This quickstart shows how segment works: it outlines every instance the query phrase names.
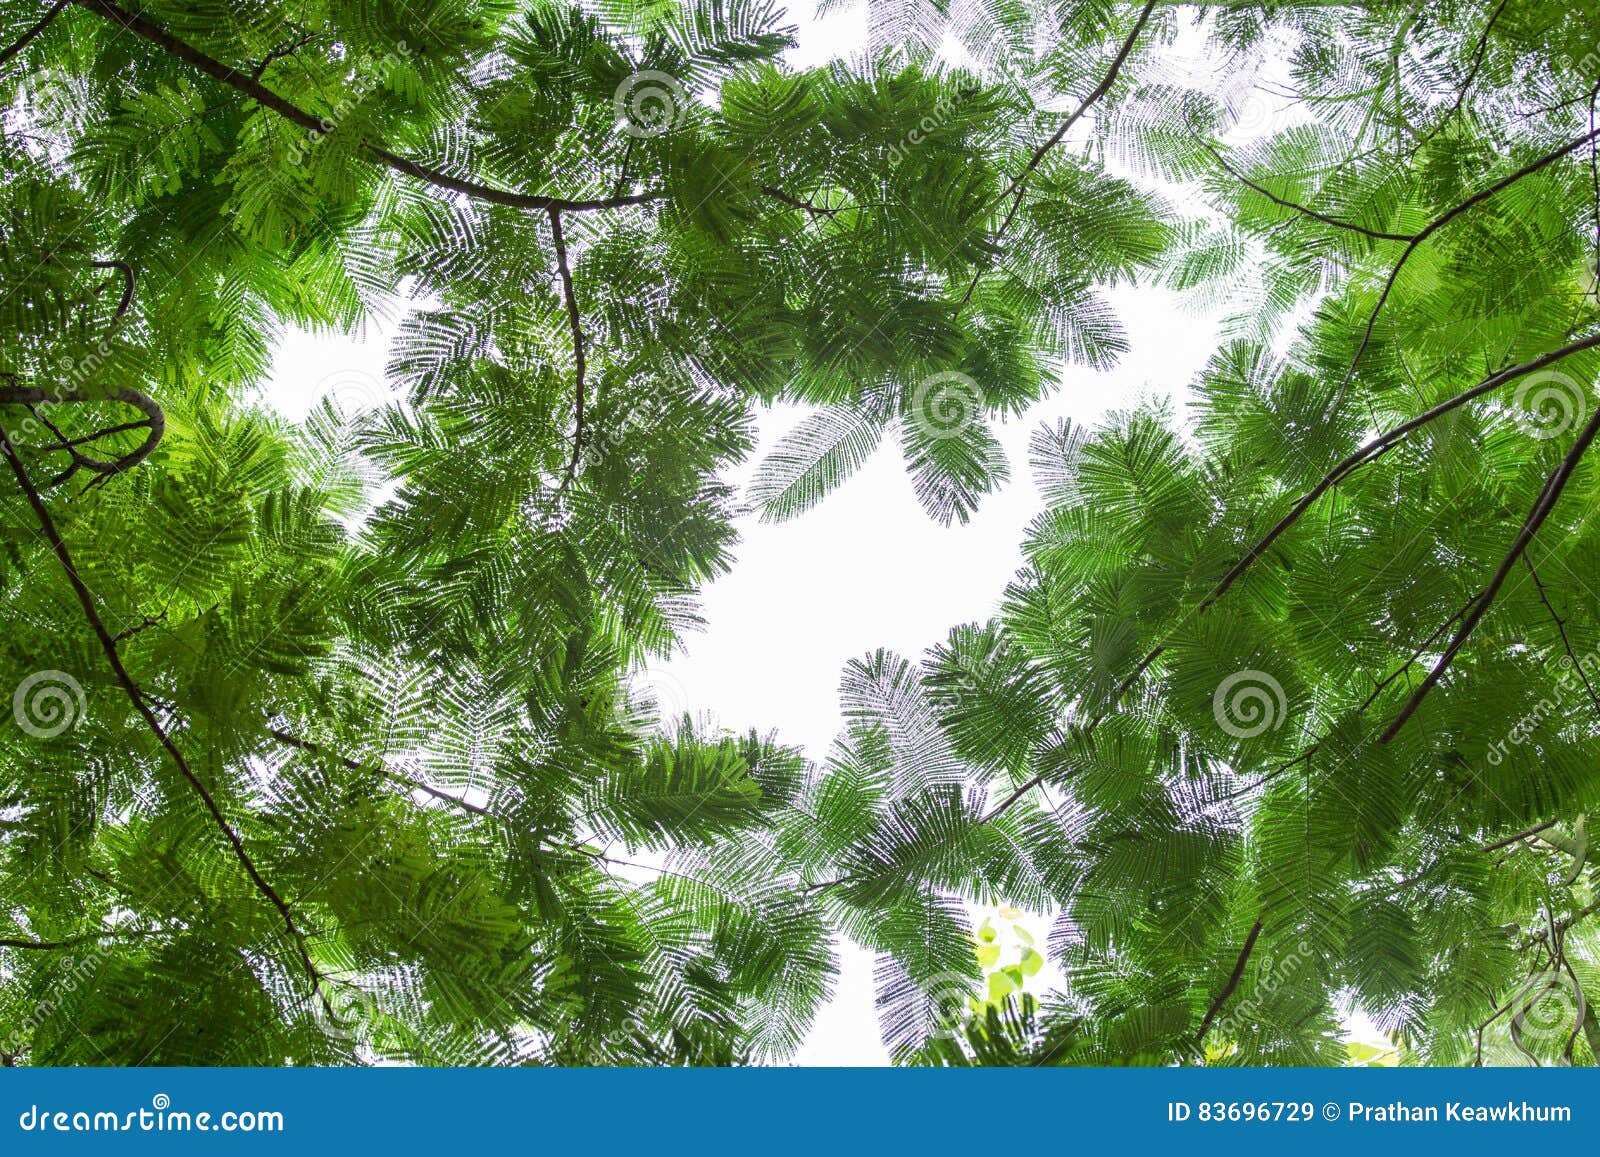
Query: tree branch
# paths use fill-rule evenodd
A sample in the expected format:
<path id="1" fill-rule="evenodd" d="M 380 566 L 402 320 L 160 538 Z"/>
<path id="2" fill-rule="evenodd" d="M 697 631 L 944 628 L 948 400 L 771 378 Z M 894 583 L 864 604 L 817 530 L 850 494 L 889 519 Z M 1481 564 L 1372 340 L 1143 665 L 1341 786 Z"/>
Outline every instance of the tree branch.
<path id="1" fill-rule="evenodd" d="M 169 613 L 165 609 L 157 616 L 144 616 L 140 622 L 116 634 L 113 638 L 113 642 L 120 644 L 128 639 L 136 636 L 143 631 L 166 621 Z"/>
<path id="2" fill-rule="evenodd" d="M 1414 240 L 1414 234 L 1399 234 L 1370 229 L 1361 225 L 1323 214 L 1306 206 L 1279 196 L 1246 176 L 1230 164 L 1218 149 L 1196 135 L 1196 140 L 1217 162 L 1236 181 L 1275 204 L 1322 223 L 1339 229 L 1351 231 L 1375 240 L 1407 242 Z"/>
<path id="3" fill-rule="evenodd" d="M 838 215 L 839 209 L 820 206 L 808 200 L 794 196 L 774 187 L 761 185 L 759 191 L 794 208 L 802 210 L 814 217 L 832 218 Z"/>
<path id="4" fill-rule="evenodd" d="M 1552 819 L 1522 830 L 1511 835 L 1482 846 L 1480 850 L 1487 853 L 1499 850 L 1545 831 L 1554 826 L 1559 821 Z"/>
<path id="5" fill-rule="evenodd" d="M 1391 741 L 1415 712 L 1431 689 L 1436 684 L 1490 608 L 1506 578 L 1559 500 L 1566 485 L 1600 428 L 1600 409 L 1597 408 L 1571 448 L 1547 480 L 1508 552 L 1481 593 L 1469 604 L 1471 608 L 1440 658 L 1378 741 L 1383 744 Z"/>
<path id="6" fill-rule="evenodd" d="M 1172 628 L 1182 624 L 1191 615 L 1202 614 L 1225 595 L 1234 583 L 1325 493 L 1367 462 L 1373 461 L 1421 427 L 1506 384 L 1583 351 L 1600 346 L 1600 333 L 1575 340 L 1552 352 L 1501 371 L 1372 440 L 1340 461 L 1228 570 L 1207 595 Z M 1166 648 L 1163 642 L 1149 649 L 1130 673 L 1110 693 L 1096 715 L 1082 728 L 1082 735 L 1093 731 Z M 1041 772 L 1017 787 L 981 820 L 986 823 L 1005 813 L 1026 794 L 1044 782 L 1047 773 Z"/>
<path id="7" fill-rule="evenodd" d="M 557 495 L 566 493 L 574 480 L 584 445 L 585 431 L 586 354 L 579 310 L 559 211 L 553 208 L 548 212 L 556 259 L 572 336 L 575 372 L 574 431 L 571 457 Z"/>
<path id="8" fill-rule="evenodd" d="M 1376 682 L 1373 690 L 1357 710 L 1363 714 L 1376 700 L 1385 688 L 1411 669 L 1427 648 L 1433 644 L 1443 633 L 1465 613 L 1465 607 L 1458 610 L 1436 627 L 1413 651 L 1407 660 L 1388 675 Z"/>
<path id="9" fill-rule="evenodd" d="M 292 55 L 314 38 L 314 33 L 307 32 L 290 42 L 276 46 L 253 68 L 250 75 L 252 80 L 259 82 L 269 67 L 276 61 Z"/>
<path id="10" fill-rule="evenodd" d="M 1591 90 L 1588 101 L 1588 121 L 1591 138 L 1589 161 L 1592 194 L 1591 201 L 1595 232 L 1593 274 L 1595 285 L 1593 292 L 1597 302 L 1600 303 L 1600 142 L 1600 135 L 1596 129 L 1596 103 L 1600 96 L 1600 82 Z M 1596 1053 L 1596 1061 L 1600 1064 L 1600 1053 Z"/>
<path id="11" fill-rule="evenodd" d="M 1028 161 L 1000 196 L 1001 202 L 1011 196 L 1012 203 L 995 234 L 996 241 L 1006 234 L 1020 208 L 1025 184 L 1047 155 L 1094 105 L 1107 94 L 1130 56 L 1151 16 L 1162 0 L 1149 0 L 1142 9 L 1132 30 L 1121 44 L 1108 69 L 1096 86 L 1048 139 L 1034 150 Z M 956 309 L 957 316 L 968 305 L 982 275 L 980 271 L 975 273 Z"/>
<path id="12" fill-rule="evenodd" d="M 27 45 L 48 27 L 67 5 L 70 0 L 57 0 L 41 19 L 30 28 L 20 37 L 0 53 L 0 66 L 2 66 L 24 49 Z"/>
<path id="13" fill-rule="evenodd" d="M 0 450 L 16 478 L 68 580 L 116 678 L 133 706 L 198 796 L 255 887 L 278 912 L 317 993 L 323 977 L 310 956 L 304 936 L 288 904 L 259 871 L 236 829 L 226 818 L 211 791 L 197 775 L 151 709 L 139 687 L 123 663 L 116 642 L 98 613 L 95 601 L 79 573 L 49 511 L 15 449 L 4 426 L 0 422 Z"/>
<path id="14" fill-rule="evenodd" d="M 97 15 L 146 40 L 310 132 L 326 134 L 335 130 L 325 121 L 262 85 L 259 81 L 207 55 L 150 22 L 105 0 L 71 0 L 75 5 Z M 543 195 L 512 192 L 455 177 L 396 154 L 368 141 L 360 146 L 373 159 L 395 171 L 478 200 L 528 210 L 591 211 L 645 203 L 665 196 L 657 192 L 587 200 L 571 200 Z"/>
<path id="15" fill-rule="evenodd" d="M 496 823 L 514 835 L 531 834 L 516 827 L 504 817 L 487 808 L 472 803 L 463 796 L 458 796 L 413 777 L 379 764 L 365 764 L 348 756 L 326 750 L 322 745 L 293 735 L 280 729 L 268 727 L 268 735 L 287 746 L 328 759 L 354 771 L 373 771 L 399 784 L 422 792 L 442 802 Z M 548 835 L 539 835 L 539 841 L 554 850 L 577 853 L 601 863 L 655 871 L 675 875 L 671 870 L 613 858 L 578 841 L 566 842 Z"/>
<path id="16" fill-rule="evenodd" d="M 1002 199 L 1017 194 L 1048 153 L 1062 140 L 1071 129 L 1111 88 L 1131 54 L 1157 4 L 1156 0 L 1150 0 L 1141 11 L 1132 30 L 1123 42 L 1102 79 L 1077 108 L 1049 138 L 1035 150 L 1021 172 L 1015 177 L 1002 195 Z"/>
<path id="17" fill-rule="evenodd" d="M 1204 1017 L 1196 1037 L 1197 1042 L 1202 1042 L 1214 1019 L 1226 1002 L 1236 990 L 1262 930 L 1262 921 L 1258 917 L 1253 924 L 1240 951 L 1229 979 L 1210 1005 Z"/>
<path id="18" fill-rule="evenodd" d="M 400 784 L 423 792 L 437 799 L 474 814 L 499 821 L 500 817 L 488 809 L 415 778 L 393 770 L 380 764 L 368 764 L 344 755 L 327 751 L 318 743 L 301 738 L 276 728 L 269 728 L 267 732 L 270 737 L 286 745 L 336 762 L 350 770 L 359 771 L 374 771 Z"/>
<path id="19" fill-rule="evenodd" d="M 115 312 L 115 317 L 119 319 L 125 315 L 131 304 L 134 295 L 136 283 L 136 272 L 130 264 L 121 260 L 112 260 L 108 261 L 95 261 L 90 263 L 91 268 L 115 270 L 122 274 L 124 281 L 123 293 Z"/>
<path id="20" fill-rule="evenodd" d="M 1522 558 L 1534 583 L 1539 597 L 1555 625 L 1559 634 L 1566 654 L 1583 685 L 1597 713 L 1600 714 L 1600 699 L 1582 666 L 1566 631 L 1565 621 L 1555 610 L 1530 556 L 1524 551 Z M 1599 1054 L 1596 1062 L 1600 1062 Z"/>
<path id="21" fill-rule="evenodd" d="M 1599 137 L 1596 132 L 1592 131 L 1525 165 L 1437 217 L 1412 237 L 1396 263 L 1391 269 L 1369 317 L 1360 343 L 1337 393 L 1329 408 L 1330 415 L 1337 407 L 1366 350 L 1370 344 L 1379 316 L 1391 293 L 1403 268 L 1421 244 L 1467 211 Z"/>
<path id="22" fill-rule="evenodd" d="M 1379 457 L 1419 428 L 1504 385 L 1580 352 L 1600 346 L 1600 334 L 1593 334 L 1569 343 L 1550 353 L 1492 374 L 1471 388 L 1436 405 L 1365 444 L 1340 462 L 1279 521 L 1223 578 L 1197 608 L 1202 611 L 1217 602 L 1254 561 L 1325 493 L 1362 465 Z"/>
<path id="23" fill-rule="evenodd" d="M 164 410 L 154 399 L 140 391 L 126 387 L 98 396 L 77 390 L 52 391 L 41 387 L 0 386 L 0 405 L 85 404 L 100 401 L 118 401 L 146 414 L 145 421 L 115 426 L 81 438 L 69 439 L 45 419 L 41 418 L 58 440 L 42 449 L 47 451 L 64 450 L 71 456 L 72 464 L 66 471 L 51 479 L 48 485 L 55 486 L 65 483 L 81 468 L 101 476 L 93 481 L 101 483 L 143 462 L 154 450 L 164 436 L 165 426 Z M 144 442 L 134 450 L 109 462 L 83 455 L 76 447 L 112 434 L 142 427 L 147 431 Z"/>

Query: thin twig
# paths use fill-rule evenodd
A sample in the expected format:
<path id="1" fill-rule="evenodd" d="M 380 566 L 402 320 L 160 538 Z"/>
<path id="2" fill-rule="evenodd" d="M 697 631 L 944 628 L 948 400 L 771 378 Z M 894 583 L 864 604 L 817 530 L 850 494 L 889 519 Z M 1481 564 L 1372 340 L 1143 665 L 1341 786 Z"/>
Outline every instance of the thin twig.
<path id="1" fill-rule="evenodd" d="M 134 295 L 136 284 L 136 272 L 128 262 L 120 260 L 110 260 L 108 261 L 95 261 L 90 263 L 91 268 L 115 270 L 121 274 L 124 282 L 123 293 L 114 314 L 115 318 L 120 319 L 127 313 Z"/>
<path id="2" fill-rule="evenodd" d="M 1591 684 L 1587 674 L 1583 669 L 1566 630 L 1565 620 L 1556 613 L 1530 556 L 1524 551 L 1522 558 L 1533 580 L 1539 597 L 1557 628 L 1566 654 L 1583 685 L 1596 711 L 1600 714 L 1600 700 Z"/>
<path id="3" fill-rule="evenodd" d="M 1509 846 L 1536 835 L 1554 826 L 1559 821 L 1552 819 L 1522 830 L 1511 835 L 1482 846 L 1480 850 L 1487 853 L 1496 851 Z"/>
<path id="4" fill-rule="evenodd" d="M 1477 41 L 1468 72 L 1459 89 L 1451 108 L 1443 121 L 1448 122 L 1461 112 L 1467 95 L 1475 81 L 1484 62 L 1491 32 L 1507 6 L 1508 0 L 1502 0 L 1488 19 Z"/>
<path id="5" fill-rule="evenodd" d="M 1021 206 L 1024 186 L 1047 155 L 1088 111 L 1109 92 L 1134 49 L 1159 0 L 1149 0 L 1141 11 L 1133 28 L 1120 46 L 1108 69 L 1096 86 L 1048 139 L 1036 148 L 1023 168 L 1012 180 L 998 200 L 1012 199 L 1011 205 L 994 236 L 997 241 L 1006 234 Z M 958 316 L 970 301 L 981 277 L 981 270 L 975 273 L 956 309 Z"/>
<path id="6" fill-rule="evenodd" d="M 1444 621 L 1417 647 L 1406 661 L 1387 676 L 1377 682 L 1371 694 L 1363 702 L 1358 710 L 1362 714 L 1375 701 L 1384 688 L 1409 671 L 1425 651 L 1454 623 L 1465 613 L 1465 608 L 1460 608 Z"/>
<path id="7" fill-rule="evenodd" d="M 1366 324 L 1363 335 L 1344 378 L 1328 409 L 1329 416 L 1337 409 L 1346 389 L 1371 341 L 1379 317 L 1404 267 L 1422 243 L 1472 208 L 1583 146 L 1597 139 L 1597 133 L 1592 131 L 1525 165 L 1440 215 L 1413 236 L 1390 271 Z"/>
<path id="8" fill-rule="evenodd" d="M 268 727 L 267 733 L 274 739 L 288 746 L 335 761 L 349 770 L 375 772 L 407 787 L 417 790 L 465 811 L 487 818 L 499 820 L 498 816 L 488 809 L 472 803 L 463 796 L 458 796 L 433 786 L 424 781 L 379 764 L 369 764 L 335 752 L 328 752 L 318 743 L 300 738 L 282 730 Z"/>
<path id="9" fill-rule="evenodd" d="M 26 405 L 30 408 L 42 404 L 85 404 L 104 401 L 117 401 L 134 408 L 145 414 L 145 420 L 104 430 L 83 438 L 69 439 L 56 427 L 41 416 L 41 420 L 58 439 L 46 450 L 65 450 L 72 458 L 68 469 L 50 480 L 50 487 L 63 484 L 82 468 L 101 476 L 96 481 L 103 482 L 140 464 L 155 450 L 165 433 L 165 414 L 159 403 L 141 391 L 125 387 L 99 395 L 76 390 L 48 390 L 42 387 L 0 386 L 0 404 Z M 105 461 L 82 454 L 76 447 L 115 432 L 135 428 L 146 428 L 146 438 L 140 446 L 112 461 Z"/>
<path id="10" fill-rule="evenodd" d="M 276 61 L 292 55 L 314 38 L 314 33 L 307 32 L 292 42 L 274 47 L 251 71 L 251 79 L 259 82 L 269 67 Z"/>
<path id="11" fill-rule="evenodd" d="M 830 208 L 818 205 L 808 200 L 794 196 L 774 187 L 768 186 L 761 186 L 759 191 L 794 208 L 802 210 L 810 215 L 831 218 L 836 216 L 841 211 L 836 208 Z"/>
<path id="12" fill-rule="evenodd" d="M 1589 162 L 1592 190 L 1592 212 L 1595 228 L 1594 266 L 1593 273 L 1595 280 L 1594 296 L 1600 303 L 1600 155 L 1600 136 L 1596 130 L 1596 102 L 1600 95 L 1600 82 L 1590 92 L 1588 104 L 1588 122 L 1591 140 Z M 1596 1059 L 1600 1064 L 1600 1055 Z"/>
<path id="13" fill-rule="evenodd" d="M 1368 442 L 1335 465 L 1316 486 L 1306 493 L 1218 582 L 1194 609 L 1180 619 L 1173 629 L 1216 604 L 1239 578 L 1325 493 L 1364 464 L 1376 460 L 1417 429 L 1506 384 L 1583 351 L 1600 346 L 1600 333 L 1573 341 L 1555 351 L 1500 371 Z M 1165 643 L 1159 643 L 1144 655 L 1132 671 L 1112 691 L 1097 714 L 1082 728 L 1081 735 L 1092 732 L 1165 649 Z M 999 817 L 1046 778 L 1041 772 L 1019 786 L 983 818 L 983 823 Z"/>
<path id="14" fill-rule="evenodd" d="M 1275 204 L 1317 221 L 1339 229 L 1351 231 L 1375 240 L 1406 242 L 1414 240 L 1414 234 L 1400 234 L 1371 229 L 1355 223 L 1326 215 L 1308 207 L 1280 196 L 1247 177 L 1228 162 L 1221 152 L 1209 142 L 1200 138 L 1190 130 L 1196 140 L 1217 162 L 1236 181 Z"/>
<path id="15" fill-rule="evenodd" d="M 113 638 L 113 642 L 120 644 L 130 638 L 134 637 L 143 631 L 166 621 L 168 614 L 168 610 L 164 609 L 158 616 L 144 616 L 141 622 L 118 633 Z"/>
<path id="16" fill-rule="evenodd" d="M 351 757 L 328 750 L 321 745 L 276 728 L 269 727 L 266 734 L 287 746 L 331 760 L 351 770 L 375 772 L 401 785 L 416 790 L 468 813 L 494 822 L 517 836 L 528 834 L 491 809 L 473 803 L 465 798 L 443 790 L 424 781 L 377 763 L 364 763 Z M 670 870 L 611 857 L 578 841 L 567 841 L 541 834 L 540 841 L 554 850 L 579 854 L 601 863 L 679 875 Z"/>

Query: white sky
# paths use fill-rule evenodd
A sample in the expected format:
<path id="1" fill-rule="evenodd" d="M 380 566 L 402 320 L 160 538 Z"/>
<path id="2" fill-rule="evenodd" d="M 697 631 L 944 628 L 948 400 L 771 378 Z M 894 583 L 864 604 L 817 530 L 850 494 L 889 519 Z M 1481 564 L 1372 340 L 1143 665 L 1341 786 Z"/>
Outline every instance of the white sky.
<path id="1" fill-rule="evenodd" d="M 1130 351 L 1107 373 L 1068 366 L 1055 393 L 997 431 L 1011 461 L 1012 481 L 984 499 L 968 525 L 944 528 L 927 519 L 916 499 L 893 437 L 851 481 L 809 513 L 777 526 L 743 518 L 732 573 L 707 587 L 700 596 L 707 629 L 688 639 L 682 653 L 653 667 L 646 677 L 664 710 L 706 713 L 727 728 L 772 730 L 820 760 L 842 724 L 835 690 L 846 660 L 882 646 L 914 659 L 959 623 L 989 617 L 1019 564 L 1026 526 L 1043 505 L 1027 469 L 1026 447 L 1032 429 L 1064 417 L 1083 424 L 1149 396 L 1181 398 L 1216 344 L 1217 322 L 1197 316 L 1159 289 L 1122 289 L 1109 294 L 1128 334 Z M 279 345 L 265 397 L 286 416 L 300 419 L 321 396 L 336 395 L 348 412 L 391 396 L 382 380 L 389 342 L 386 327 L 372 326 L 363 338 L 287 335 Z M 847 945 L 834 999 L 824 1011 L 795 1061 L 811 1065 L 887 1064 L 875 1019 L 871 955 Z M 814 5 L 803 0 L 788 6 L 801 31 L 801 46 L 790 57 L 800 67 L 855 52 L 865 45 L 864 5 L 822 21 L 811 18 Z M 745 483 L 756 463 L 806 411 L 785 405 L 759 416 L 760 447 L 731 480 Z M 1042 941 L 1044 918 L 1024 922 Z"/>

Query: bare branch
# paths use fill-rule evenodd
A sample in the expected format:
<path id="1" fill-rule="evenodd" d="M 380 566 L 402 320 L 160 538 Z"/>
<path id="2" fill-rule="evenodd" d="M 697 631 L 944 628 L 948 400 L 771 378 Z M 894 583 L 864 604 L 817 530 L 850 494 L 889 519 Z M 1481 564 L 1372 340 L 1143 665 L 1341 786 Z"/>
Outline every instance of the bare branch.
<path id="1" fill-rule="evenodd" d="M 1557 629 L 1567 656 L 1583 685 L 1597 713 L 1600 713 L 1600 700 L 1580 662 L 1567 633 L 1565 621 L 1555 610 L 1530 556 L 1524 551 L 1522 558 L 1534 583 L 1541 602 L 1546 609 Z M 1596 1062 L 1600 1062 L 1599 1055 Z"/>
<path id="2" fill-rule="evenodd" d="M 1489 17 L 1476 43 L 1467 74 L 1458 91 L 1449 113 L 1443 120 L 1448 121 L 1460 113 L 1469 91 L 1476 80 L 1485 59 L 1491 33 L 1504 11 L 1509 0 L 1502 0 Z"/>
<path id="3" fill-rule="evenodd" d="M 1228 162 L 1221 152 L 1210 143 L 1196 136 L 1197 141 L 1217 162 L 1236 181 L 1275 204 L 1327 225 L 1344 230 L 1351 231 L 1375 240 L 1407 242 L 1414 240 L 1414 234 L 1399 234 L 1370 229 L 1358 224 L 1329 216 L 1280 196 L 1247 177 Z"/>
<path id="4" fill-rule="evenodd" d="M 130 264 L 121 260 L 90 262 L 91 268 L 116 270 L 123 275 L 124 289 L 114 316 L 119 319 L 127 313 L 134 295 L 136 284 L 136 272 Z"/>
<path id="5" fill-rule="evenodd" d="M 820 206 L 808 200 L 791 195 L 771 186 L 761 186 L 759 191 L 770 197 L 780 201 L 794 208 L 802 210 L 814 217 L 818 216 L 830 218 L 837 216 L 839 209 Z"/>
<path id="6" fill-rule="evenodd" d="M 1390 271 L 1366 324 L 1362 338 L 1339 390 L 1329 408 L 1330 414 L 1336 409 L 1371 340 L 1379 317 L 1404 267 L 1421 244 L 1466 212 L 1529 176 L 1538 172 L 1600 136 L 1593 130 L 1525 165 L 1442 214 L 1413 236 Z"/>
<path id="7" fill-rule="evenodd" d="M 1583 351 L 1600 346 L 1600 333 L 1575 340 L 1552 352 L 1501 371 L 1372 440 L 1340 461 L 1228 570 L 1207 595 L 1178 622 L 1186 622 L 1191 615 L 1202 614 L 1223 597 L 1237 580 L 1324 494 L 1364 464 L 1375 460 L 1421 427 L 1506 384 Z M 1159 643 L 1148 651 L 1129 674 L 1110 693 L 1096 715 L 1082 729 L 1082 735 L 1093 731 L 1165 649 L 1165 643 Z M 1043 772 L 1022 783 L 983 818 L 983 823 L 998 818 L 1047 777 Z"/>
<path id="8" fill-rule="evenodd" d="M 120 644 L 148 629 L 166 621 L 168 616 L 168 611 L 164 609 L 158 616 L 144 616 L 140 622 L 116 634 L 113 638 L 113 642 Z"/>
<path id="9" fill-rule="evenodd" d="M 419 790 L 441 801 L 482 817 L 499 820 L 498 816 L 488 809 L 415 778 L 376 763 L 368 764 L 344 755 L 327 751 L 318 743 L 300 738 L 280 729 L 268 727 L 268 735 L 286 745 L 333 761 L 348 769 L 356 771 L 373 771 L 407 787 Z"/>
<path id="10" fill-rule="evenodd" d="M 1129 57 L 1157 5 L 1156 0 L 1150 0 L 1141 11 L 1133 28 L 1123 42 L 1102 79 L 1077 108 L 1049 138 L 1035 150 L 1021 172 L 1013 180 L 1001 197 L 1013 196 L 1019 192 L 1048 153 L 1062 140 L 1071 129 L 1111 88 Z"/>
<path id="11" fill-rule="evenodd" d="M 278 60 L 292 55 L 311 41 L 314 37 L 313 33 L 308 32 L 286 44 L 276 46 L 251 70 L 251 79 L 259 82 L 269 67 Z"/>
<path id="12" fill-rule="evenodd" d="M 1487 853 L 1499 850 L 1538 834 L 1554 826 L 1558 821 L 1552 819 L 1522 830 L 1511 835 L 1482 846 L 1480 850 Z"/>

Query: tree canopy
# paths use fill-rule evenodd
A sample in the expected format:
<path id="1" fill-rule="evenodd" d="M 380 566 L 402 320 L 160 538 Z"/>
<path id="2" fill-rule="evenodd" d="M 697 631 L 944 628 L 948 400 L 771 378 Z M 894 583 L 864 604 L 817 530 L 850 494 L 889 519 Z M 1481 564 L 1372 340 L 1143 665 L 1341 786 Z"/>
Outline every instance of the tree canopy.
<path id="1" fill-rule="evenodd" d="M 1600 943 L 1585 817 L 1600 798 L 1600 601 L 1594 592 L 1600 209 L 1596 146 L 1600 5 L 1539 0 L 1171 4 L 1065 0 L 887 0 L 869 5 L 873 43 L 848 60 L 801 70 L 783 10 L 751 0 L 136 2 L 0 3 L 0 478 L 0 688 L 13 692 L 0 740 L 0 1058 L 9 1064 L 756 1063 L 791 1057 L 831 990 L 841 936 L 875 952 L 883 1040 L 900 1063 L 1344 1063 L 1350 1009 L 1372 1016 L 1408 1062 L 1593 1062 L 1600 1057 Z M 963 522 L 1010 474 L 992 427 L 1051 392 L 1064 362 L 1109 368 L 1126 344 L 1104 291 L 1134 279 L 1227 307 L 1227 334 L 1184 409 L 1152 407 L 1037 433 L 1031 463 L 1047 501 L 994 619 L 960 626 L 919 660 L 869 650 L 840 679 L 846 731 L 826 754 L 660 716 L 634 676 L 696 624 L 695 591 L 734 564 L 734 518 L 747 502 L 775 521 L 803 515 L 893 436 L 928 517 Z M 285 421 L 259 392 L 286 327 L 350 334 L 394 316 L 393 406 Z M 1054 919 L 1049 943 L 1005 965 L 969 908 L 1002 901 Z M 751 453 L 759 408 L 781 400 L 812 409 L 739 494 L 724 477 Z M 1049 955 L 1068 982 L 1041 1002 L 1022 983 Z"/>

